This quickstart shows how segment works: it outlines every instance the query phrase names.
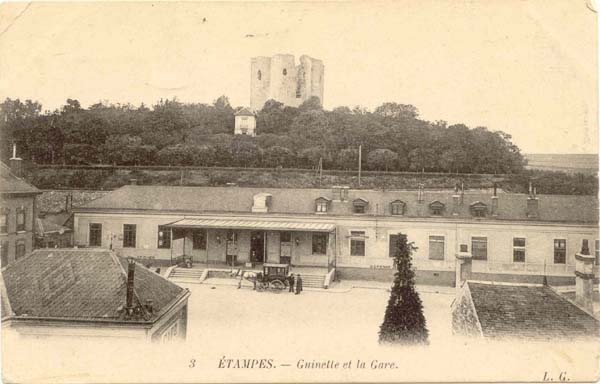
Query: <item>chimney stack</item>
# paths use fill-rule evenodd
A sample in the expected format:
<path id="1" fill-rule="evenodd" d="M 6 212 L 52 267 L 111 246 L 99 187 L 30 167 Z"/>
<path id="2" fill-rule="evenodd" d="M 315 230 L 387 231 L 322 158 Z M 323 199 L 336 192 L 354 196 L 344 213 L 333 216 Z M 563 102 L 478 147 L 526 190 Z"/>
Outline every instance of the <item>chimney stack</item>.
<path id="1" fill-rule="evenodd" d="M 460 195 L 456 193 L 452 196 L 453 201 L 452 212 L 453 217 L 454 216 L 457 216 L 459 213 L 460 199 Z"/>
<path id="2" fill-rule="evenodd" d="M 538 199 L 536 193 L 536 188 L 532 186 L 532 184 L 530 180 L 529 187 L 529 193 L 527 201 L 527 213 L 526 213 L 528 218 L 539 218 L 539 206 Z"/>
<path id="3" fill-rule="evenodd" d="M 16 152 L 17 154 L 16 144 L 13 144 L 13 152 L 12 156 L 9 160 L 9 164 L 11 169 L 11 172 L 18 177 L 23 177 L 23 161 L 21 158 L 17 157 Z"/>
<path id="4" fill-rule="evenodd" d="M 65 212 L 70 213 L 71 213 L 72 209 L 72 203 L 73 197 L 72 192 L 69 192 L 65 197 Z"/>
<path id="5" fill-rule="evenodd" d="M 133 307 L 134 285 L 135 261 L 133 258 L 129 258 L 128 261 L 127 289 L 126 303 L 126 307 L 127 315 L 130 316 L 133 314 Z"/>
<path id="6" fill-rule="evenodd" d="M 577 253 L 575 257 L 576 295 L 575 302 L 589 312 L 593 313 L 593 299 L 594 275 L 593 268 L 595 257 L 590 254 L 588 243 L 588 239 L 583 239 L 581 252 Z"/>
<path id="7" fill-rule="evenodd" d="M 418 190 L 417 199 L 418 203 L 422 203 L 424 200 L 424 186 L 422 183 L 418 185 Z"/>
<path id="8" fill-rule="evenodd" d="M 498 184 L 494 183 L 493 190 L 492 202 L 491 209 L 491 213 L 493 217 L 498 216 L 498 200 L 497 189 L 497 185 Z"/>
<path id="9" fill-rule="evenodd" d="M 153 301 L 152 299 L 148 299 L 147 298 L 145 307 L 148 313 L 151 314 L 153 313 Z"/>
<path id="10" fill-rule="evenodd" d="M 463 283 L 470 278 L 472 267 L 472 254 L 468 252 L 468 244 L 460 244 L 459 251 L 456 255 L 456 267 L 455 282 L 457 295 L 462 287 Z"/>

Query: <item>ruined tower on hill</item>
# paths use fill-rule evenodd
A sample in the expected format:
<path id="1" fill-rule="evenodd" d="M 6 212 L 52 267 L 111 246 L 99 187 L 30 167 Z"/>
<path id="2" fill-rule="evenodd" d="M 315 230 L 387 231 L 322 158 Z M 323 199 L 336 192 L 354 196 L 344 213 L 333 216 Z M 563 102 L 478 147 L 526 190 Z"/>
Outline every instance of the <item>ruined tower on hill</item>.
<path id="1" fill-rule="evenodd" d="M 324 80 L 324 66 L 322 61 L 305 55 L 300 56 L 300 64 L 296 66 L 294 55 L 286 54 L 278 54 L 271 57 L 255 57 L 251 59 L 251 108 L 256 111 L 261 109 L 267 100 L 274 99 L 288 106 L 297 107 L 312 96 L 318 97 L 322 104 L 323 100 Z"/>

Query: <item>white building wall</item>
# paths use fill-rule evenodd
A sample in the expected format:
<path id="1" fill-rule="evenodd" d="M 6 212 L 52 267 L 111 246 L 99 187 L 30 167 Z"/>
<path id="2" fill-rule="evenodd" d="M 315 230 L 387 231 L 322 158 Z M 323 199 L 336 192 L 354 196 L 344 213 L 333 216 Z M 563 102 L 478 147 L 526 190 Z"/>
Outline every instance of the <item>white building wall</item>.
<path id="1" fill-rule="evenodd" d="M 234 134 L 243 134 L 251 136 L 256 136 L 256 118 L 253 116 L 235 116 L 235 121 Z"/>
<path id="2" fill-rule="evenodd" d="M 417 269 L 428 270 L 450 271 L 455 269 L 455 256 L 460 244 L 467 244 L 470 252 L 472 236 L 485 236 L 488 240 L 488 255 L 486 261 L 473 260 L 473 272 L 542 274 L 545 268 L 547 275 L 573 276 L 574 267 L 574 254 L 580 251 L 583 238 L 589 240 L 590 252 L 594 253 L 595 240 L 599 238 L 597 227 L 592 225 L 579 225 L 482 221 L 474 223 L 456 222 L 432 219 L 409 219 L 395 218 L 375 219 L 371 217 L 328 217 L 319 214 L 318 221 L 335 223 L 337 227 L 336 250 L 338 267 L 380 268 L 391 267 L 392 261 L 389 255 L 389 236 L 398 233 L 406 234 L 409 240 L 419 247 L 413 255 L 413 263 Z M 158 226 L 182 219 L 184 215 L 84 213 L 75 213 L 75 242 L 82 247 L 88 245 L 89 223 L 101 223 L 103 227 L 102 247 L 109 248 L 111 232 L 113 236 L 113 248 L 122 255 L 151 256 L 166 260 L 171 257 L 171 249 L 157 249 Z M 312 232 L 292 232 L 292 263 L 296 265 L 327 265 L 327 255 L 312 255 Z M 209 229 L 207 233 L 207 251 L 196 251 L 200 260 L 204 262 L 207 252 L 209 261 L 225 261 L 227 229 Z M 300 216 L 256 214 L 252 215 L 197 215 L 198 218 L 256 219 L 260 218 L 270 220 L 316 222 L 315 217 L 308 215 Z M 352 230 L 365 231 L 366 256 L 350 256 L 350 234 Z M 445 254 L 444 260 L 429 260 L 429 239 L 431 235 L 444 236 Z M 249 261 L 250 247 L 250 230 L 238 230 L 238 261 Z M 122 249 L 122 236 L 123 224 L 137 224 L 137 248 Z M 267 261 L 276 261 L 279 255 L 279 234 L 275 231 L 267 231 Z M 526 237 L 526 263 L 513 262 L 513 237 Z M 567 239 L 566 264 L 554 264 L 554 239 Z M 196 217 L 187 214 L 187 218 Z"/>

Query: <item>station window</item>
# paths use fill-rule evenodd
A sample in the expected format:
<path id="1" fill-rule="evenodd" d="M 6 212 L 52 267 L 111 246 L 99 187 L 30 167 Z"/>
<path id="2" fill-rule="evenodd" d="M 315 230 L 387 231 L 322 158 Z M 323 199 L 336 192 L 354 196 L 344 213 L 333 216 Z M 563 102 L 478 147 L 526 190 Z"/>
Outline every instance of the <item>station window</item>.
<path id="1" fill-rule="evenodd" d="M 285 67 L 282 72 L 285 77 L 287 74 L 287 70 Z"/>
<path id="2" fill-rule="evenodd" d="M 258 69 L 257 75 L 257 79 L 260 80 L 262 79 L 262 72 L 259 70 Z"/>
<path id="3" fill-rule="evenodd" d="M 327 199 L 323 198 L 319 198 L 315 200 L 316 206 L 316 212 L 323 213 L 324 213 L 328 211 L 329 202 Z"/>
<path id="4" fill-rule="evenodd" d="M 365 200 L 360 198 L 353 201 L 353 213 L 358 214 L 362 214 L 366 213 L 368 202 Z"/>
<path id="5" fill-rule="evenodd" d="M 158 248 L 171 248 L 171 230 L 169 227 L 163 226 L 158 226 Z"/>
<path id="6" fill-rule="evenodd" d="M 444 260 L 445 240 L 444 236 L 429 236 L 429 259 L 434 260 Z"/>
<path id="7" fill-rule="evenodd" d="M 405 203 L 401 201 L 395 201 L 391 203 L 391 214 L 394 215 L 403 215 L 404 213 Z"/>
<path id="8" fill-rule="evenodd" d="M 206 234 L 207 234 L 205 229 L 195 229 L 192 231 L 193 249 L 197 249 L 204 250 L 206 249 L 207 238 Z"/>
<path id="9" fill-rule="evenodd" d="M 316 254 L 323 255 L 327 253 L 327 242 L 328 234 L 326 233 L 313 233 L 312 238 L 312 254 Z"/>
<path id="10" fill-rule="evenodd" d="M 16 216 L 16 230 L 19 231 L 25 231 L 26 223 L 26 212 L 25 208 L 21 207 L 17 209 Z"/>
<path id="11" fill-rule="evenodd" d="M 525 262 L 526 256 L 526 238 L 517 237 L 513 239 L 513 262 Z"/>
<path id="12" fill-rule="evenodd" d="M 291 232 L 281 232 L 280 235 L 280 242 L 283 243 L 290 243 L 291 241 Z"/>
<path id="13" fill-rule="evenodd" d="M 135 248 L 136 244 L 136 225 L 134 224 L 124 224 L 123 229 L 123 247 L 126 248 Z"/>
<path id="14" fill-rule="evenodd" d="M 565 264 L 566 262 L 566 239 L 554 239 L 554 263 L 557 264 Z"/>
<path id="15" fill-rule="evenodd" d="M 8 212 L 4 210 L 0 213 L 0 233 L 7 233 L 8 231 Z"/>
<path id="16" fill-rule="evenodd" d="M 596 265 L 600 265 L 600 240 L 595 240 L 595 263 Z"/>
<path id="17" fill-rule="evenodd" d="M 472 258 L 475 260 L 487 260 L 487 237 L 472 237 Z"/>
<path id="18" fill-rule="evenodd" d="M 350 231 L 350 252 L 351 256 L 365 256 L 365 241 L 366 239 L 364 231 Z"/>
<path id="19" fill-rule="evenodd" d="M 435 201 L 429 204 L 431 215 L 436 216 L 442 216 L 445 208 L 445 205 L 442 203 L 438 201 Z"/>
<path id="20" fill-rule="evenodd" d="M 429 236 L 429 260 L 444 260 L 444 236 Z"/>
<path id="21" fill-rule="evenodd" d="M 102 234 L 102 224 L 98 223 L 90 223 L 89 226 L 89 246 L 101 246 Z"/>

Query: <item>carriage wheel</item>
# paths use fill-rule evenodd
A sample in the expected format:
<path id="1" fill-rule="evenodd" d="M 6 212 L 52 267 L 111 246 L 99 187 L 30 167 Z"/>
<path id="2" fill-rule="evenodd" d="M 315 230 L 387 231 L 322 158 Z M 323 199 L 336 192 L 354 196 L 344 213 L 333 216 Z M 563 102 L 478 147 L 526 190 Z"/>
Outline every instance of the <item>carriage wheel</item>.
<path id="1" fill-rule="evenodd" d="M 285 289 L 285 285 L 281 280 L 275 279 L 277 280 L 274 280 L 269 283 L 269 287 L 272 291 L 276 292 L 280 292 L 284 290 Z"/>
<path id="2" fill-rule="evenodd" d="M 256 286 L 256 290 L 260 292 L 264 291 L 266 287 L 263 282 L 257 282 Z"/>

